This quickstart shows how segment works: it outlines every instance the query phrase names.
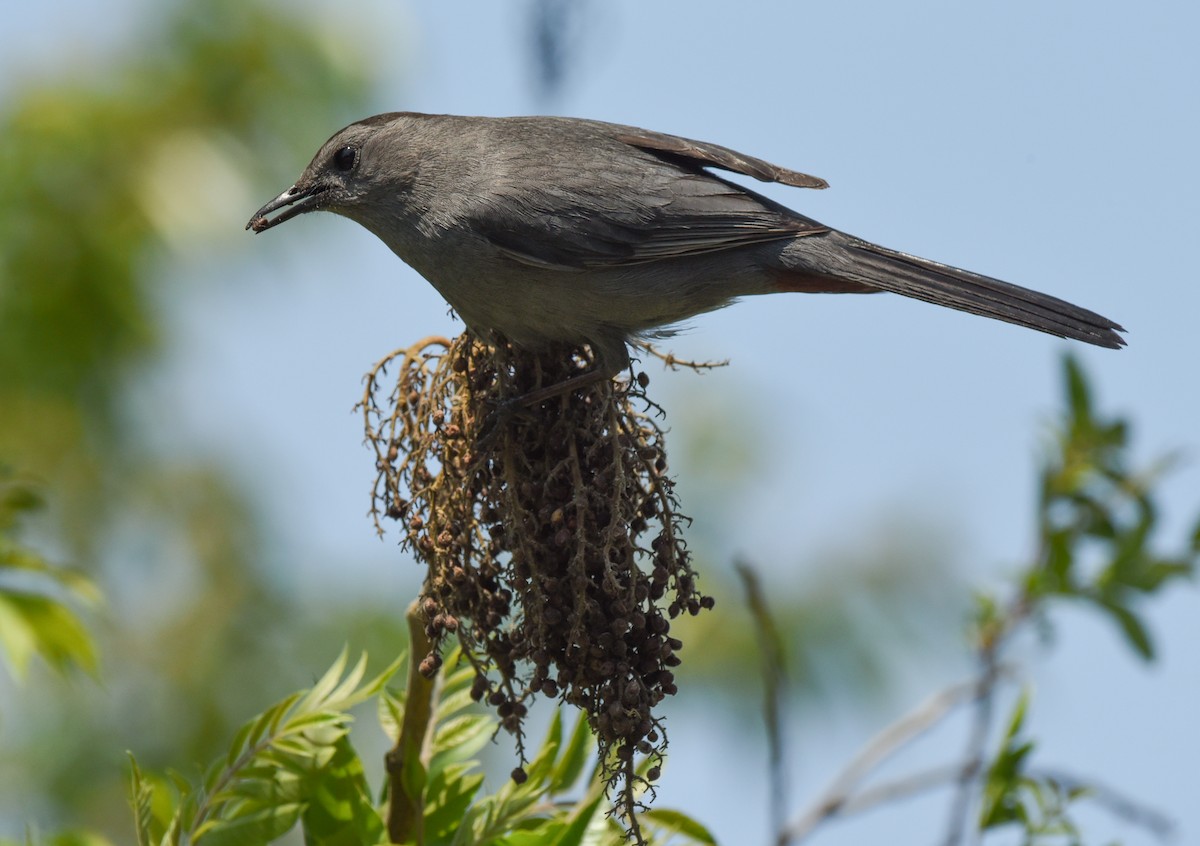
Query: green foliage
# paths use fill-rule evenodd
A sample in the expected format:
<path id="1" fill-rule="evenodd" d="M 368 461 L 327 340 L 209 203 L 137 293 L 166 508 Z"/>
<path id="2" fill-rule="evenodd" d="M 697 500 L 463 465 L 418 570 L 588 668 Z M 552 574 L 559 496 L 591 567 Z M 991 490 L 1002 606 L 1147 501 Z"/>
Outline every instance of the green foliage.
<path id="1" fill-rule="evenodd" d="M 0 647 L 14 676 L 19 680 L 24 677 L 33 656 L 38 655 L 60 673 L 74 666 L 93 674 L 97 672 L 97 656 L 92 638 L 69 601 L 85 605 L 95 605 L 100 601 L 99 593 L 91 581 L 78 572 L 54 566 L 40 555 L 17 542 L 16 537 L 22 519 L 43 505 L 33 487 L 16 479 L 10 468 L 0 464 Z"/>
<path id="2" fill-rule="evenodd" d="M 125 463 L 141 454 L 140 430 L 123 405 L 130 378 L 160 350 L 163 291 L 171 291 L 167 260 L 200 255 L 221 239 L 238 237 L 246 214 L 329 130 L 365 107 L 366 71 L 360 53 L 340 45 L 353 37 L 254 0 L 179 0 L 148 8 L 138 30 L 137 48 L 85 67 L 62 61 L 55 79 L 33 79 L 16 88 L 0 117 L 0 301 L 0 455 L 20 456 L 23 467 L 49 482 L 62 503 L 54 516 L 68 531 L 62 539 L 88 549 L 131 476 Z"/>
<path id="3" fill-rule="evenodd" d="M 367 111 L 369 60 L 354 24 L 265 0 L 170 0 L 138 7 L 135 18 L 113 26 L 129 37 L 111 52 L 65 44 L 42 74 L 25 73 L 0 102 L 0 433 L 0 457 L 15 462 L 48 493 L 49 506 L 38 518 L 38 531 L 53 539 L 55 556 L 87 570 L 115 607 L 92 647 L 72 612 L 93 601 L 90 583 L 16 546 L 11 530 L 0 533 L 5 550 L 0 577 L 0 662 L 19 674 L 36 655 L 56 666 L 94 667 L 97 651 L 105 656 L 105 687 L 77 686 L 66 696 L 54 680 L 27 685 L 0 744 L 0 816 L 8 827 L 34 813 L 51 824 L 78 819 L 112 834 L 119 828 L 122 781 L 111 751 L 137 745 L 144 761 L 206 760 L 238 716 L 268 700 L 264 693 L 326 645 L 367 630 L 370 641 L 400 642 L 384 611 L 357 608 L 348 622 L 332 599 L 316 615 L 268 569 L 281 556 L 225 462 L 178 443 L 178 409 L 159 401 L 179 387 L 146 380 L 173 339 L 163 322 L 186 283 L 225 284 L 231 244 L 248 245 L 243 222 L 335 126 Z"/>
<path id="4" fill-rule="evenodd" d="M 1115 621 L 1133 651 L 1147 661 L 1154 657 L 1153 641 L 1140 613 L 1139 601 L 1196 572 L 1200 557 L 1200 522 L 1177 551 L 1166 554 L 1153 547 L 1159 512 L 1154 485 L 1174 463 L 1170 456 L 1143 470 L 1130 469 L 1129 423 L 1123 419 L 1105 419 L 1094 410 L 1089 386 L 1077 362 L 1069 356 L 1063 362 L 1067 412 L 1055 430 L 1052 445 L 1040 474 L 1038 508 L 1039 546 L 1035 562 L 1023 572 L 1018 597 L 1006 608 L 990 595 L 977 596 L 976 629 L 982 647 L 991 648 L 1018 624 L 1052 600 L 1070 599 L 1097 610 Z"/>
<path id="5" fill-rule="evenodd" d="M 336 49 L 336 38 L 260 3 L 229 0 L 168 3 L 141 28 L 146 50 L 85 79 L 30 86 L 0 120 L 0 180 L 6 189 L 0 197 L 0 288 L 7 295 L 0 299 L 0 391 L 18 388 L 34 396 L 63 392 L 100 410 L 109 404 L 126 366 L 152 349 L 158 335 L 144 262 L 146 249 L 171 238 L 174 226 L 207 224 L 213 213 L 209 191 L 230 191 L 239 197 L 261 162 L 297 158 L 361 100 L 365 69 L 344 60 L 354 53 Z M 190 233 L 193 241 L 220 231 L 240 235 L 239 216 Z"/>
<path id="6" fill-rule="evenodd" d="M 1129 468 L 1129 423 L 1122 419 L 1104 419 L 1094 410 L 1090 389 L 1077 362 L 1068 356 L 1064 364 L 1068 412 L 1055 434 L 1055 449 L 1042 470 L 1039 491 L 1040 562 L 1029 572 L 1023 591 L 1029 604 L 1053 597 L 1082 601 L 1113 619 L 1134 651 L 1147 661 L 1154 657 L 1154 645 L 1136 604 L 1141 597 L 1155 593 L 1173 581 L 1193 574 L 1200 556 L 1200 522 L 1186 547 L 1173 554 L 1161 554 L 1150 547 L 1160 510 L 1153 496 L 1153 485 L 1173 462 L 1167 458 L 1148 470 L 1136 471 Z"/>
<path id="7" fill-rule="evenodd" d="M 330 846 L 380 842 L 383 824 L 373 805 L 360 762 L 347 737 L 352 719 L 348 710 L 378 694 L 400 665 L 399 659 L 378 676 L 363 684 L 367 658 L 363 656 L 347 674 L 345 651 L 312 689 L 288 696 L 246 724 L 235 735 L 227 754 L 210 767 L 201 784 L 194 786 L 175 776 L 168 785 L 145 776 L 133 760 L 131 786 L 139 846 L 187 844 L 201 841 L 212 846 L 267 844 L 301 822 L 309 843 Z"/>
<path id="8" fill-rule="evenodd" d="M 1146 471 L 1130 469 L 1130 425 L 1123 419 L 1107 419 L 1096 412 L 1086 377 L 1073 357 L 1064 360 L 1065 414 L 1054 433 L 1053 443 L 1040 475 L 1038 509 L 1039 547 L 1037 556 L 1020 575 L 1017 596 L 1006 605 L 986 593 L 978 597 L 975 623 L 981 662 L 994 670 L 1002 647 L 1016 629 L 1035 616 L 1043 619 L 1054 601 L 1071 599 L 1114 620 L 1134 654 L 1147 661 L 1155 657 L 1153 642 L 1141 611 L 1140 600 L 1194 574 L 1200 557 L 1200 522 L 1175 552 L 1162 553 L 1154 546 L 1158 512 L 1154 485 L 1173 462 L 1164 459 Z M 1081 843 L 1081 836 L 1068 813 L 1070 803 L 1090 794 L 1084 784 L 1065 784 L 1052 776 L 1037 776 L 1028 766 L 1035 744 L 1022 734 L 1029 699 L 1023 694 L 1014 710 L 998 754 L 986 769 L 979 822 L 983 831 L 1014 825 L 1022 832 L 1025 844 Z"/>
<path id="9" fill-rule="evenodd" d="M 878 733 L 832 781 L 827 791 L 795 821 L 777 827 L 777 843 L 801 842 L 826 821 L 952 783 L 947 844 L 982 842 L 982 835 L 994 834 L 1032 846 L 1080 846 L 1084 838 L 1073 816 L 1075 803 L 1086 798 L 1121 818 L 1166 838 L 1173 828 L 1169 819 L 1112 790 L 1088 782 L 1087 778 L 1031 766 L 1036 744 L 1025 731 L 1029 692 L 1019 695 L 995 753 L 988 748 L 1000 694 L 1021 672 L 1006 659 L 1015 634 L 1035 621 L 1045 623 L 1062 599 L 1078 602 L 1116 619 L 1134 653 L 1147 660 L 1154 655 L 1138 601 L 1192 575 L 1200 556 L 1195 529 L 1175 551 L 1162 553 L 1156 533 L 1156 484 L 1168 462 L 1141 474 L 1131 471 L 1128 423 L 1105 419 L 1094 410 L 1087 382 L 1079 366 L 1070 357 L 1064 362 L 1066 409 L 1043 466 L 1037 502 L 1040 546 L 1014 577 L 1011 597 L 1003 600 L 990 592 L 977 595 L 971 644 L 977 669 L 974 677 L 940 690 Z M 864 784 L 875 769 L 968 703 L 971 727 L 960 759 L 881 783 Z M 775 627 L 762 601 L 751 602 L 766 631 Z M 773 749 L 774 758 L 782 760 L 781 750 Z"/>
<path id="10" fill-rule="evenodd" d="M 25 840 L 20 842 L 0 837 L 0 846 L 115 846 L 110 840 L 96 833 L 83 830 L 67 830 L 42 839 L 32 832 L 27 833 Z"/>
<path id="11" fill-rule="evenodd" d="M 197 785 L 177 775 L 157 776 L 145 772 L 131 759 L 131 796 L 139 846 L 263 846 L 299 826 L 308 846 L 354 846 L 388 843 L 384 809 L 376 805 L 349 735 L 352 707 L 374 698 L 382 726 L 393 742 L 399 738 L 408 694 L 384 688 L 403 662 L 402 658 L 364 684 L 365 656 L 347 673 L 345 652 L 311 689 L 291 694 L 243 726 L 235 735 L 226 754 L 213 764 Z M 426 846 L 571 846 L 625 843 L 625 832 L 607 816 L 603 784 L 594 769 L 577 802 L 558 802 L 555 798 L 578 787 L 596 746 L 583 719 L 565 736 L 560 712 L 555 712 L 545 738 L 520 783 L 508 779 L 494 794 L 483 793 L 484 777 L 472 757 L 494 737 L 499 725 L 491 715 L 468 712 L 473 671 L 451 657 L 441 672 L 431 743 L 413 746 L 410 759 L 398 763 L 405 790 L 414 792 L 422 809 L 421 835 L 414 841 Z M 676 811 L 652 810 L 642 820 L 648 843 L 683 842 L 713 844 L 712 836 L 699 823 Z"/>
<path id="12" fill-rule="evenodd" d="M 1014 824 L 1021 828 L 1026 846 L 1039 846 L 1043 844 L 1059 846 L 1078 846 L 1081 842 L 1080 832 L 1067 814 L 1068 803 L 1087 795 L 1086 789 L 1061 784 L 1050 776 L 1039 777 L 1030 773 L 1029 760 L 1035 744 L 1024 737 L 1023 730 L 1029 695 L 1024 692 L 1017 702 L 997 754 L 988 769 L 983 784 L 983 799 L 980 814 L 980 828 L 984 831 Z"/>

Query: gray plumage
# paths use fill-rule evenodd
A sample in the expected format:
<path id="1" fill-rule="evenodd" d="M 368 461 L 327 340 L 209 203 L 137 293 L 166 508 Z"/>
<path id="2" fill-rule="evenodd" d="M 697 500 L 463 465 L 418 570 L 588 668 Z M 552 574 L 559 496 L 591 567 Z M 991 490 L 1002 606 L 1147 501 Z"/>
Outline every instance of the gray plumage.
<path id="1" fill-rule="evenodd" d="M 653 335 L 689 317 L 721 307 L 742 296 L 787 291 L 853 293 L 887 291 L 1108 348 L 1123 347 L 1122 327 L 1107 318 L 1059 299 L 981 275 L 884 248 L 836 231 L 718 175 L 715 168 L 797 187 L 825 188 L 826 182 L 716 145 L 604 122 L 552 117 L 487 118 L 390 112 L 349 125 L 324 144 L 295 185 L 258 211 L 246 227 L 260 232 L 301 213 L 323 208 L 364 225 L 435 286 L 471 329 L 485 338 L 496 332 L 531 350 L 552 342 L 589 343 L 610 375 L 628 362 L 626 344 L 633 337 Z"/>

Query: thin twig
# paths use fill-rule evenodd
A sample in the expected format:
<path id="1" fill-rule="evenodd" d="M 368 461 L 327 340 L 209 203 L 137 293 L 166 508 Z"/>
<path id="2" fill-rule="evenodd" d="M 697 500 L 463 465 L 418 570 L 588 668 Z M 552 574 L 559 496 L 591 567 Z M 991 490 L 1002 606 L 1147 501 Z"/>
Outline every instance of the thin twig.
<path id="1" fill-rule="evenodd" d="M 787 790 L 786 741 L 781 713 L 783 709 L 787 685 L 786 660 L 783 642 L 766 601 L 758 576 L 749 564 L 740 561 L 735 563 L 735 568 L 743 583 L 747 602 L 759 640 L 764 688 L 764 716 L 768 745 L 768 779 L 770 786 L 770 814 L 772 829 L 778 841 L 782 839 L 785 828 L 787 812 L 786 801 Z"/>
<path id="2" fill-rule="evenodd" d="M 668 369 L 675 370 L 686 368 L 699 372 L 727 366 L 731 363 L 729 359 L 714 361 L 694 361 L 680 358 L 671 353 L 664 353 L 651 343 L 647 341 L 636 341 L 631 341 L 631 345 L 640 348 L 652 356 L 661 360 Z"/>
<path id="3" fill-rule="evenodd" d="M 993 625 L 980 632 L 978 655 L 980 673 L 974 713 L 962 765 L 951 806 L 946 838 L 944 842 L 947 846 L 957 846 L 966 842 L 969 831 L 974 831 L 973 841 L 979 843 L 982 834 L 978 827 L 970 829 L 970 812 L 977 794 L 976 788 L 985 764 L 985 754 L 995 708 L 995 688 L 1002 674 L 999 658 L 1003 646 L 1017 627 L 1028 618 L 1032 610 L 1027 592 L 1023 589 Z"/>
<path id="4" fill-rule="evenodd" d="M 973 679 L 946 688 L 931 696 L 910 712 L 883 729 L 861 749 L 824 792 L 821 798 L 802 814 L 781 833 L 777 841 L 779 846 L 802 841 L 827 819 L 845 812 L 852 803 L 852 792 L 862 780 L 902 748 L 915 740 L 941 721 L 955 706 L 979 697 L 983 680 Z"/>
<path id="5" fill-rule="evenodd" d="M 841 815 L 847 816 L 864 812 L 876 806 L 889 803 L 944 786 L 960 778 L 964 765 L 957 764 L 937 767 L 915 773 L 865 789 L 845 802 L 839 811 Z"/>
<path id="6" fill-rule="evenodd" d="M 998 678 L 998 668 L 995 650 L 985 649 L 981 655 L 982 671 L 977 687 L 978 693 L 964 760 L 958 777 L 951 809 L 946 841 L 947 846 L 964 843 L 967 835 L 969 814 L 975 794 L 975 786 L 983 767 L 986 744 L 990 733 L 994 704 L 995 685 Z"/>

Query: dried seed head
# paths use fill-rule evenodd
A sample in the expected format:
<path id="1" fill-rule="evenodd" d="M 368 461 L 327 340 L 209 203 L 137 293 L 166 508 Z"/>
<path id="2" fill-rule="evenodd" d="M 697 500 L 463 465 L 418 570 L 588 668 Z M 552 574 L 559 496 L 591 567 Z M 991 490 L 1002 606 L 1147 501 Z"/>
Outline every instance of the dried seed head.
<path id="1" fill-rule="evenodd" d="M 395 415 L 376 406 L 378 427 L 367 434 L 381 456 L 374 514 L 409 515 L 404 543 L 429 568 L 422 608 L 436 650 L 452 632 L 477 672 L 469 693 L 496 710 L 523 758 L 523 722 L 530 697 L 541 694 L 585 709 L 599 742 L 618 816 L 627 820 L 637 807 L 643 782 L 628 765 L 636 753 L 658 756 L 667 743 L 652 709 L 674 691 L 675 639 L 668 639 L 667 615 L 712 607 L 698 592 L 682 536 L 687 520 L 679 515 L 663 447 L 663 434 L 652 415 L 635 407 L 650 379 L 638 374 L 626 394 L 604 381 L 501 420 L 492 413 L 518 397 L 587 371 L 595 362 L 589 350 L 550 350 L 533 357 L 499 342 L 492 350 L 462 338 L 450 346 L 404 351 L 394 392 L 380 383 L 379 367 L 370 376 L 374 397 L 400 397 Z M 419 669 L 435 673 L 437 663 L 428 655 Z M 518 766 L 512 777 L 520 783 L 527 774 Z"/>

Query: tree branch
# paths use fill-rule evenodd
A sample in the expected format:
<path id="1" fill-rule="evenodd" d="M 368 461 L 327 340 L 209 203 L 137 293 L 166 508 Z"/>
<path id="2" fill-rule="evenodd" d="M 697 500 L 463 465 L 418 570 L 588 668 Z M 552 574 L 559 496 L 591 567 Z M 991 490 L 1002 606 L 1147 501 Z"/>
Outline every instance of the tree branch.
<path id="1" fill-rule="evenodd" d="M 974 788 L 983 768 L 985 749 L 991 727 L 994 705 L 995 684 L 998 677 L 995 649 L 985 649 L 981 655 L 983 667 L 982 675 L 977 683 L 974 715 L 963 764 L 960 768 L 945 842 L 948 846 L 963 843 L 967 835 L 967 822 L 975 793 Z"/>
<path id="2" fill-rule="evenodd" d="M 387 823 L 390 842 L 422 844 L 424 840 L 424 784 L 427 761 L 426 748 L 429 733 L 433 723 L 432 716 L 436 679 L 427 678 L 420 673 L 418 657 L 429 653 L 430 646 L 418 600 L 413 600 L 406 612 L 410 642 L 405 705 L 400 732 L 395 745 L 385 758 L 389 784 Z"/>
<path id="3" fill-rule="evenodd" d="M 864 790 L 854 796 L 847 799 L 840 810 L 840 814 L 846 816 L 864 812 L 876 806 L 906 798 L 958 781 L 965 765 L 957 764 L 933 768 L 902 777 Z"/>
<path id="4" fill-rule="evenodd" d="M 864 808 L 863 800 L 884 788 L 879 788 L 856 797 L 851 794 L 861 781 L 893 755 L 937 724 L 957 705 L 978 698 L 984 689 L 984 679 L 973 679 L 946 688 L 931 696 L 911 711 L 882 730 L 862 748 L 825 791 L 820 799 L 781 832 L 777 841 L 780 846 L 799 842 L 807 837 L 823 822 L 835 816 Z M 947 777 L 960 776 L 962 767 L 955 767 L 942 771 L 951 773 Z M 882 800 L 876 796 L 871 804 Z"/>
<path id="5" fill-rule="evenodd" d="M 787 816 L 786 799 L 787 792 L 786 743 L 782 714 L 787 685 L 786 660 L 783 642 L 769 608 L 757 574 L 749 564 L 738 560 L 734 566 L 743 583 L 747 603 L 759 641 L 764 685 L 764 717 L 768 746 L 768 780 L 771 788 L 770 803 L 771 826 L 778 840 L 782 841 Z"/>

